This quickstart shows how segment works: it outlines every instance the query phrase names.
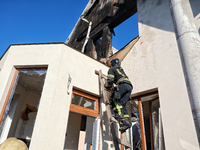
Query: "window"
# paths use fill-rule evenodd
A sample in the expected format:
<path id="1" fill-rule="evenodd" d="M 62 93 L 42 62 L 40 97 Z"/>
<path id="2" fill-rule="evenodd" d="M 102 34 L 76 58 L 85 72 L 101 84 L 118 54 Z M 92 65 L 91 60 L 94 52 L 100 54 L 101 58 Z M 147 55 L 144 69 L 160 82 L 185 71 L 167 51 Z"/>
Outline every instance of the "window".
<path id="1" fill-rule="evenodd" d="M 33 129 L 39 105 L 45 79 L 46 73 L 46 68 L 42 69 L 17 69 L 13 78 L 13 80 L 6 98 L 0 117 L 0 143 L 4 142 L 7 138 L 11 137 L 15 137 L 25 142 L 28 148 L 31 141 Z"/>
<path id="2" fill-rule="evenodd" d="M 84 92 L 78 91 L 80 90 L 73 89 L 72 98 L 70 107 L 70 111 L 83 114 L 91 116 L 98 117 L 99 115 L 99 106 L 98 97 L 88 94 Z"/>

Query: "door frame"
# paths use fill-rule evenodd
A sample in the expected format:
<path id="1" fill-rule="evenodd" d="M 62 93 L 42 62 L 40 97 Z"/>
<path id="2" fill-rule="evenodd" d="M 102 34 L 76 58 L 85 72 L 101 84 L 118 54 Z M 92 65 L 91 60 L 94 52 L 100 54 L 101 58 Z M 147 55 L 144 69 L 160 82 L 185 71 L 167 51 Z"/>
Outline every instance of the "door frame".
<path id="1" fill-rule="evenodd" d="M 153 91 L 155 92 L 152 92 L 140 95 L 140 96 L 131 97 L 131 98 L 136 100 L 137 102 L 138 100 L 138 104 L 139 118 L 140 124 L 141 136 L 142 146 L 142 150 L 146 150 L 147 148 L 146 141 L 145 130 L 144 121 L 143 114 L 143 110 L 141 98 L 144 97 L 153 95 L 158 94 L 158 97 L 154 99 L 149 100 L 149 107 L 149 109 L 151 105 L 150 104 L 151 103 L 154 101 L 159 100 L 159 96 L 158 91 Z M 153 132 L 152 128 L 153 130 L 152 125 L 152 117 L 151 113 L 149 113 L 150 115 L 150 129 L 151 145 L 151 149 L 153 150 L 153 142 L 152 144 L 153 140 Z"/>

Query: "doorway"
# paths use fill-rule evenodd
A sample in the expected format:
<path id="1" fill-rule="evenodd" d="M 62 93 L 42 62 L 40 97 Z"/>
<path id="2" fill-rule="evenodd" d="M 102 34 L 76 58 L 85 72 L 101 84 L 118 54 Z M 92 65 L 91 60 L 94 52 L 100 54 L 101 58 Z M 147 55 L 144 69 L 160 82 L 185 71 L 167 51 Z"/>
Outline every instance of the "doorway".
<path id="1" fill-rule="evenodd" d="M 88 150 L 92 147 L 93 133 L 93 125 L 95 121 L 96 118 L 94 117 L 84 115 L 76 113 L 70 112 L 69 115 L 67 131 L 65 140 L 65 144 L 64 149 L 67 150 Z"/>
<path id="2" fill-rule="evenodd" d="M 141 149 L 148 150 L 165 150 L 164 138 L 162 122 L 161 117 L 161 113 L 159 100 L 159 96 L 157 92 L 153 92 L 145 95 L 138 96 L 132 99 L 130 102 L 132 105 L 132 120 L 133 124 L 132 129 L 133 150 L 143 150 Z"/>
<path id="3" fill-rule="evenodd" d="M 96 131 L 95 129 L 93 133 L 93 128 L 98 129 L 100 124 L 98 119 L 99 113 L 99 98 L 91 93 L 87 91 L 80 89 L 76 87 L 73 87 L 70 108 L 68 123 L 66 136 L 65 138 L 65 142 L 64 149 L 67 150 L 89 150 L 93 147 L 94 147 L 98 146 L 98 136 L 98 132 L 96 133 L 97 129 Z"/>

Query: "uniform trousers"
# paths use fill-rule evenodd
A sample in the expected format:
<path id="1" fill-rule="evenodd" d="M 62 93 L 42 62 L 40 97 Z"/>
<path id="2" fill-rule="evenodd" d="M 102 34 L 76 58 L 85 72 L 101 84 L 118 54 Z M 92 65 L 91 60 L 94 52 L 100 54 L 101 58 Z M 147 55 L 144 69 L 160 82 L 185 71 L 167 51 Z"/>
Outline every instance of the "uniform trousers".
<path id="1" fill-rule="evenodd" d="M 126 106 L 126 104 L 130 97 L 132 90 L 133 89 L 131 85 L 126 83 L 122 83 L 118 85 L 119 89 L 120 96 L 120 100 L 116 100 L 114 97 L 114 94 L 112 94 L 110 100 L 112 99 L 111 104 L 111 105 L 113 109 L 113 110 L 117 111 L 118 114 L 121 115 L 126 118 L 127 117 L 129 117 L 128 112 Z"/>

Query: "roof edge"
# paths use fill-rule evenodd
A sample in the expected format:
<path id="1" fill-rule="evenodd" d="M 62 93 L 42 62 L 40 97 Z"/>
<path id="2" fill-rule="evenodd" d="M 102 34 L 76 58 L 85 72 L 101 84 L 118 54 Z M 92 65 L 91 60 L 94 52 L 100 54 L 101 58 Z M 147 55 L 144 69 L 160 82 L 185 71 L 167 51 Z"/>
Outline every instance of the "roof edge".
<path id="1" fill-rule="evenodd" d="M 10 44 L 6 50 L 0 58 L 0 61 L 2 59 L 7 52 L 10 47 L 13 46 L 27 45 L 37 45 L 50 44 L 66 44 L 63 42 L 48 42 L 50 43 L 46 42 L 48 43 L 30 43 L 16 44 Z"/>
<path id="2" fill-rule="evenodd" d="M 83 53 L 80 51 L 74 48 L 63 42 L 53 42 L 49 43 L 31 43 L 17 44 L 13 44 L 9 45 L 9 46 L 3 54 L 0 59 L 1 62 L 1 60 L 7 52 L 11 46 L 15 46 L 26 45 L 38 45 L 53 44 L 64 44 L 64 45 L 69 47 L 78 52 L 94 60 L 108 67 L 107 65 L 89 56 L 84 53 Z"/>

